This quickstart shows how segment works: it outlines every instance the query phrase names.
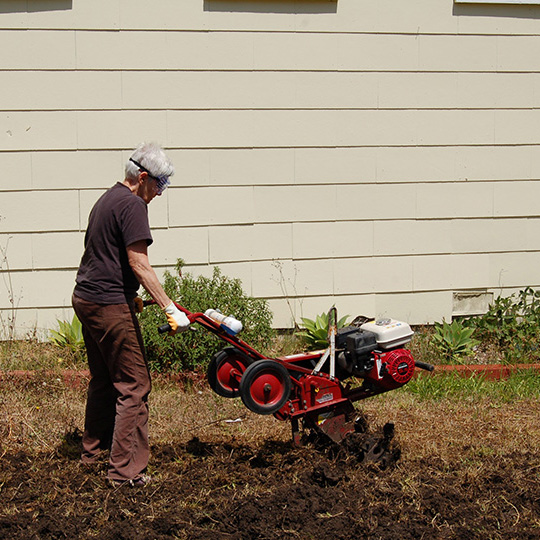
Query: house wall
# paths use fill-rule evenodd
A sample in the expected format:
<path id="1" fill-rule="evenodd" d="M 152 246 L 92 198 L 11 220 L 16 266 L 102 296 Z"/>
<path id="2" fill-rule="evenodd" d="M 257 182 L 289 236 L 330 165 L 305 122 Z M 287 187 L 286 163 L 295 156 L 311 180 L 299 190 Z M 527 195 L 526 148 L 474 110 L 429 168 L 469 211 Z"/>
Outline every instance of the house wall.
<path id="1" fill-rule="evenodd" d="M 419 324 L 483 309 L 492 294 L 509 294 L 522 286 L 539 286 L 540 178 L 540 5 L 453 4 L 452 0 L 278 0 L 202 0 L 187 2 L 167 0 L 13 0 L 0 3 L 0 245 L 3 255 L 0 306 L 4 332 L 15 305 L 17 333 L 53 328 L 57 318 L 71 318 L 70 301 L 89 209 L 103 191 L 121 178 L 131 149 L 145 139 L 163 144 L 178 170 L 168 191 L 149 206 L 155 240 L 149 255 L 159 273 L 170 267 L 182 256 L 190 273 L 210 275 L 212 266 L 218 264 L 226 275 L 241 278 L 246 293 L 269 300 L 277 328 L 291 326 L 293 317 L 312 317 L 335 304 L 341 314 L 391 316 Z"/>

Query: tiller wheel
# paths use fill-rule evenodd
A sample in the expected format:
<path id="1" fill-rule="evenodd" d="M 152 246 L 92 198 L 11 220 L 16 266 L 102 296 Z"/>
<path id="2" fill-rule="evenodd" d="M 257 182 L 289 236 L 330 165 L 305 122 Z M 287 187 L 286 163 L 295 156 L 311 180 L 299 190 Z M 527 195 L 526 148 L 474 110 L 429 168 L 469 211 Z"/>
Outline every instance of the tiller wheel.
<path id="1" fill-rule="evenodd" d="M 239 393 L 244 405 L 250 410 L 256 413 L 263 415 L 273 414 L 280 410 L 289 399 L 292 385 L 289 372 L 282 364 L 272 360 L 259 360 L 249 366 L 242 377 L 240 383 Z"/>
<path id="2" fill-rule="evenodd" d="M 207 376 L 210 387 L 219 395 L 228 398 L 234 398 L 239 396 L 240 381 L 244 373 L 253 360 L 236 348 L 234 347 L 227 347 L 214 355 L 211 360 L 207 372 Z"/>

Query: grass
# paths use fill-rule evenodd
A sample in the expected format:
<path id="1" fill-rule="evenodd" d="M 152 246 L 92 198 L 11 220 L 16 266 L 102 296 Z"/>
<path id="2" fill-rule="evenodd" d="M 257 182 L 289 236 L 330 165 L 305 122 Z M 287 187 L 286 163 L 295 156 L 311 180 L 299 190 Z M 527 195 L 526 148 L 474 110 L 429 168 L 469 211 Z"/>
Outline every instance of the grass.
<path id="1" fill-rule="evenodd" d="M 432 425 L 439 424 L 438 417 L 451 417 L 454 423 L 461 422 L 460 416 L 484 416 L 486 411 L 505 411 L 511 424 L 529 407 L 540 411 L 540 377 L 531 372 L 518 372 L 507 380 L 495 382 L 478 377 L 464 378 L 449 374 L 437 376 L 422 375 L 400 389 L 357 403 L 357 407 L 367 412 L 375 423 L 394 420 L 401 425 L 409 425 L 409 417 L 433 415 Z M 288 440 L 290 436 L 290 425 L 270 417 L 256 415 L 245 408 L 240 399 L 227 399 L 213 393 L 204 382 L 194 383 L 190 391 L 170 381 L 159 379 L 154 381 L 150 398 L 152 435 L 155 440 L 189 440 L 194 436 L 207 439 L 240 439 L 247 444 L 260 444 L 266 439 Z M 3 445 L 19 445 L 50 450 L 62 440 L 63 435 L 83 425 L 85 398 L 85 387 L 69 388 L 51 374 L 43 373 L 29 380 L 3 380 L 0 396 L 0 439 Z M 502 427 L 495 424 L 490 429 L 498 430 Z"/>
<path id="2" fill-rule="evenodd" d="M 53 371 L 67 369 L 86 369 L 86 362 L 79 357 L 67 348 L 62 348 L 50 343 L 45 343 L 34 340 L 22 340 L 18 341 L 0 341 L 0 371 L 27 370 L 42 370 Z"/>
<path id="3" fill-rule="evenodd" d="M 489 380 L 482 376 L 463 377 L 454 373 L 442 374 L 435 376 L 422 374 L 400 389 L 399 392 L 412 394 L 421 400 L 459 400 L 476 401 L 488 399 L 494 403 L 507 403 L 524 399 L 540 399 L 540 376 L 537 370 L 520 370 L 513 374 L 509 378 L 496 381 Z"/>

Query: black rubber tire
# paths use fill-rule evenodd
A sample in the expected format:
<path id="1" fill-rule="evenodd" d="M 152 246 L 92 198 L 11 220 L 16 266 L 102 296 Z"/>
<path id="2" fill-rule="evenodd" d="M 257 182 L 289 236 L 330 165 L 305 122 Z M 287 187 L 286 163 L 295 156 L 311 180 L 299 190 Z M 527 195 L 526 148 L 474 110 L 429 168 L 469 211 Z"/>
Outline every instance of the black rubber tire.
<path id="1" fill-rule="evenodd" d="M 248 366 L 241 379 L 239 388 L 240 396 L 245 406 L 253 412 L 263 415 L 268 415 L 273 414 L 280 410 L 287 401 L 289 400 L 292 386 L 290 375 L 286 368 L 281 364 L 272 360 L 267 359 L 257 361 Z"/>
<path id="2" fill-rule="evenodd" d="M 232 370 L 238 371 L 241 375 L 245 372 L 247 368 L 253 361 L 246 355 L 234 347 L 227 347 L 216 353 L 212 358 L 207 370 L 207 376 L 208 382 L 213 391 L 222 397 L 231 398 L 235 398 L 239 396 L 239 380 L 231 375 Z"/>

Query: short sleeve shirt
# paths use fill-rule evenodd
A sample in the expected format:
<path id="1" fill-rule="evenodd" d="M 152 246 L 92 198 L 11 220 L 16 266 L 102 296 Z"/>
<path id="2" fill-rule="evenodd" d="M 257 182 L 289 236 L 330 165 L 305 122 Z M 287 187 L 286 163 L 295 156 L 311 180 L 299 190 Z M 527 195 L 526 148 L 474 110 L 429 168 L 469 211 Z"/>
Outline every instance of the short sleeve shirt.
<path id="1" fill-rule="evenodd" d="M 129 264 L 126 247 L 143 239 L 149 245 L 153 242 L 149 225 L 147 204 L 139 197 L 133 194 L 127 186 L 119 182 L 102 195 L 91 211 L 85 238 L 85 249 L 76 278 L 75 294 L 83 299 L 100 304 L 116 304 L 128 302 L 136 296 L 139 283 Z"/>

